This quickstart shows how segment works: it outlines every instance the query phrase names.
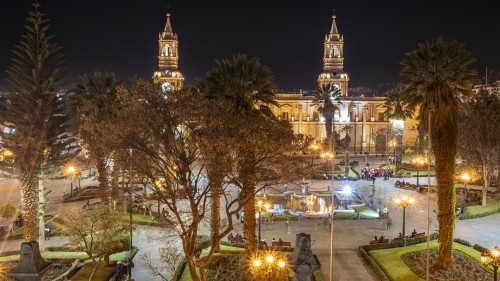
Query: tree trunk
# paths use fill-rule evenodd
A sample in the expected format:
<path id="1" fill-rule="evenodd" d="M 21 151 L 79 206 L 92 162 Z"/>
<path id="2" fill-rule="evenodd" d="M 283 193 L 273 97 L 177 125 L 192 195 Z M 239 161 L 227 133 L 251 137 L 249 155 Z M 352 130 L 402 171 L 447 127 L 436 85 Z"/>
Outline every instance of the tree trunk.
<path id="1" fill-rule="evenodd" d="M 482 207 L 486 207 L 487 203 L 486 198 L 487 200 L 487 192 L 489 184 L 488 172 L 487 169 L 483 163 L 483 182 L 482 199 Z"/>
<path id="2" fill-rule="evenodd" d="M 442 268 L 450 268 L 453 264 L 452 247 L 453 249 L 453 235 L 456 217 L 456 211 L 455 172 L 456 166 L 455 161 L 457 153 L 457 136 L 458 132 L 456 123 L 450 122 L 440 128 L 432 128 L 431 134 L 433 151 L 435 155 L 438 203 L 439 240 L 438 249 L 438 265 Z"/>
<path id="3" fill-rule="evenodd" d="M 215 172 L 209 172 L 208 175 L 210 183 L 211 193 L 212 197 L 211 198 L 212 202 L 211 217 L 211 229 L 212 237 L 211 235 L 212 242 L 211 247 L 215 248 L 215 252 L 219 252 L 220 248 L 220 244 L 218 242 L 217 236 L 219 235 L 221 226 L 220 221 L 220 211 L 221 201 L 220 203 L 221 189 L 223 180 L 223 176 Z"/>
<path id="4" fill-rule="evenodd" d="M 200 279 L 197 273 L 196 268 L 196 264 L 194 258 L 195 257 L 187 257 L 187 262 L 191 278 L 191 280 L 195 281 L 199 281 Z"/>
<path id="5" fill-rule="evenodd" d="M 24 231 L 25 241 L 29 242 L 38 240 L 38 220 L 37 213 L 39 202 L 38 185 L 34 183 L 38 181 L 36 174 L 34 172 L 29 174 L 23 175 L 21 181 L 22 197 L 22 205 L 24 225 Z"/>
<path id="6" fill-rule="evenodd" d="M 403 149 L 403 128 L 401 128 L 401 130 L 396 129 L 395 134 L 397 143 L 396 148 L 396 157 L 395 161 L 396 167 L 396 172 L 400 171 L 402 167 Z"/>
<path id="7" fill-rule="evenodd" d="M 246 241 L 247 255 L 252 256 L 256 252 L 257 244 L 256 229 L 255 206 L 255 200 L 253 192 L 248 192 L 247 195 L 244 211 L 244 225 L 243 227 L 244 237 Z"/>
<path id="8" fill-rule="evenodd" d="M 329 151 L 332 151 L 334 147 L 333 146 L 333 117 L 331 116 L 324 116 L 325 118 L 326 141 L 326 144 Z"/>
<path id="9" fill-rule="evenodd" d="M 97 166 L 99 186 L 99 196 L 103 204 L 109 205 L 109 192 L 108 188 L 107 175 L 108 173 L 106 167 L 105 160 L 100 158 L 97 162 Z"/>
<path id="10" fill-rule="evenodd" d="M 105 254 L 103 260 L 103 264 L 104 266 L 108 266 L 110 263 L 110 256 L 109 254 Z"/>

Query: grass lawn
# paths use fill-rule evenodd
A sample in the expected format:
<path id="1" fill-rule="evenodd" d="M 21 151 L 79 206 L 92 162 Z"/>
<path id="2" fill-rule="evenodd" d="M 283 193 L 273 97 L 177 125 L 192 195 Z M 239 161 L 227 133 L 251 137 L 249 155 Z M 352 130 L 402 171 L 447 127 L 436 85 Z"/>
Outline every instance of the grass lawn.
<path id="1" fill-rule="evenodd" d="M 133 213 L 132 217 L 133 223 L 139 224 L 142 225 L 157 226 L 161 226 L 165 224 L 165 221 L 158 221 L 154 219 L 150 219 L 152 218 L 148 215 L 139 214 Z M 129 219 L 130 214 L 126 214 L 125 216 L 124 214 L 124 218 Z"/>
<path id="2" fill-rule="evenodd" d="M 75 275 L 70 278 L 73 281 L 88 281 L 91 274 L 94 268 L 94 264 L 90 263 L 88 263 L 79 269 Z M 104 266 L 100 266 L 95 273 L 92 280 L 109 280 L 111 277 L 115 272 L 115 267 L 114 265 L 110 265 L 105 267 Z"/>
<path id="3" fill-rule="evenodd" d="M 424 280 L 410 270 L 401 258 L 401 255 L 410 252 L 422 250 L 426 250 L 426 243 L 420 243 L 422 244 L 411 245 L 411 246 L 395 248 L 379 250 L 373 250 L 368 253 L 379 265 L 391 280 L 402 281 L 417 281 Z M 466 254 L 479 261 L 480 261 L 480 253 L 472 248 L 457 243 L 453 243 L 453 248 Z M 437 241 L 431 241 L 431 248 L 437 248 Z"/>
<path id="4" fill-rule="evenodd" d="M 494 214 L 500 212 L 500 202 L 487 198 L 487 203 L 485 207 L 480 206 L 482 205 L 478 205 L 470 206 L 466 207 L 460 218 L 462 220 L 482 217 Z"/>
<path id="5" fill-rule="evenodd" d="M 360 207 L 355 207 L 354 209 L 355 211 L 360 213 L 360 217 L 363 218 L 379 218 L 379 214 L 369 206 L 364 206 Z"/>

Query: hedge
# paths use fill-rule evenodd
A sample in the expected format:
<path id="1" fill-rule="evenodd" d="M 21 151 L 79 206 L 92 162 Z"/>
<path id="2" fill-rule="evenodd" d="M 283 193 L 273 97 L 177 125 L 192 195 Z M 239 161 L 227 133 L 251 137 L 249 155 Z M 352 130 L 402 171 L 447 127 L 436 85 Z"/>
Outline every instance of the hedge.
<path id="1" fill-rule="evenodd" d="M 496 201 L 491 200 L 487 200 L 487 206 L 483 207 L 480 205 L 471 206 L 467 206 L 463 211 L 461 217 L 460 215 L 460 220 L 462 220 L 478 218 L 487 216 L 500 212 L 500 203 Z"/>
<path id="2" fill-rule="evenodd" d="M 374 271 L 380 279 L 380 280 L 385 281 L 390 281 L 385 272 L 373 258 L 369 255 L 367 250 L 364 248 L 369 245 L 364 245 L 366 246 L 360 246 L 359 249 L 360 254 L 362 255 L 369 264 L 370 266 Z"/>
<path id="3" fill-rule="evenodd" d="M 390 281 L 390 280 L 387 274 L 369 254 L 370 251 L 374 250 L 394 248 L 400 247 L 404 247 L 405 245 L 403 240 L 398 240 L 388 243 L 376 244 L 364 245 L 359 247 L 359 251 L 360 253 L 370 265 L 372 268 L 382 281 Z M 427 242 L 427 236 L 423 236 L 425 237 L 409 238 L 405 241 L 407 246 Z M 430 236 L 430 240 L 434 240 L 438 239 L 438 233 L 432 233 Z"/>

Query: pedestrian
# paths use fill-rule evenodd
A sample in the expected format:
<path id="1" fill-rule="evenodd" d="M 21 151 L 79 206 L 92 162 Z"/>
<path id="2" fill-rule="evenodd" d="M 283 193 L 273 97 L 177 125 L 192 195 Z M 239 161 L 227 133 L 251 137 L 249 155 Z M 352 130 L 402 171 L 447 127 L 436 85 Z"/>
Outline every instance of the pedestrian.
<path id="1" fill-rule="evenodd" d="M 372 176 L 372 182 L 374 186 L 374 184 L 376 179 L 375 176 Z"/>
<path id="2" fill-rule="evenodd" d="M 383 217 L 385 219 L 389 218 L 388 217 L 388 209 L 385 205 L 382 211 Z"/>
<path id="3" fill-rule="evenodd" d="M 122 273 L 123 266 L 121 261 L 118 261 L 116 264 L 115 268 L 117 276 L 120 277 Z"/>
<path id="4" fill-rule="evenodd" d="M 386 229 L 389 230 L 390 230 L 390 229 L 392 225 L 392 221 L 391 217 L 388 217 L 387 220 L 386 224 L 387 223 Z"/>

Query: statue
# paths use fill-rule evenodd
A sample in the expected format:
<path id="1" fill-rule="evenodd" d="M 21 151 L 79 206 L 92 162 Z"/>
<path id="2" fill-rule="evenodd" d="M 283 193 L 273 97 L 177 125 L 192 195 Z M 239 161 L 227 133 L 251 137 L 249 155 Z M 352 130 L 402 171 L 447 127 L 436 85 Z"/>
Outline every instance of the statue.
<path id="1" fill-rule="evenodd" d="M 30 242 L 23 242 L 21 245 L 20 258 L 19 262 L 15 268 L 10 271 L 7 275 L 12 278 L 18 281 L 36 281 L 50 268 L 51 264 L 45 261 L 40 254 L 39 245 L 35 240 Z"/>
<path id="2" fill-rule="evenodd" d="M 289 257 L 288 262 L 290 267 L 296 274 L 292 277 L 291 281 L 310 281 L 312 273 L 321 267 L 321 266 L 316 256 L 312 254 L 311 245 L 311 241 L 310 234 L 301 233 L 296 235 L 296 239 L 295 248 L 291 256 Z"/>

